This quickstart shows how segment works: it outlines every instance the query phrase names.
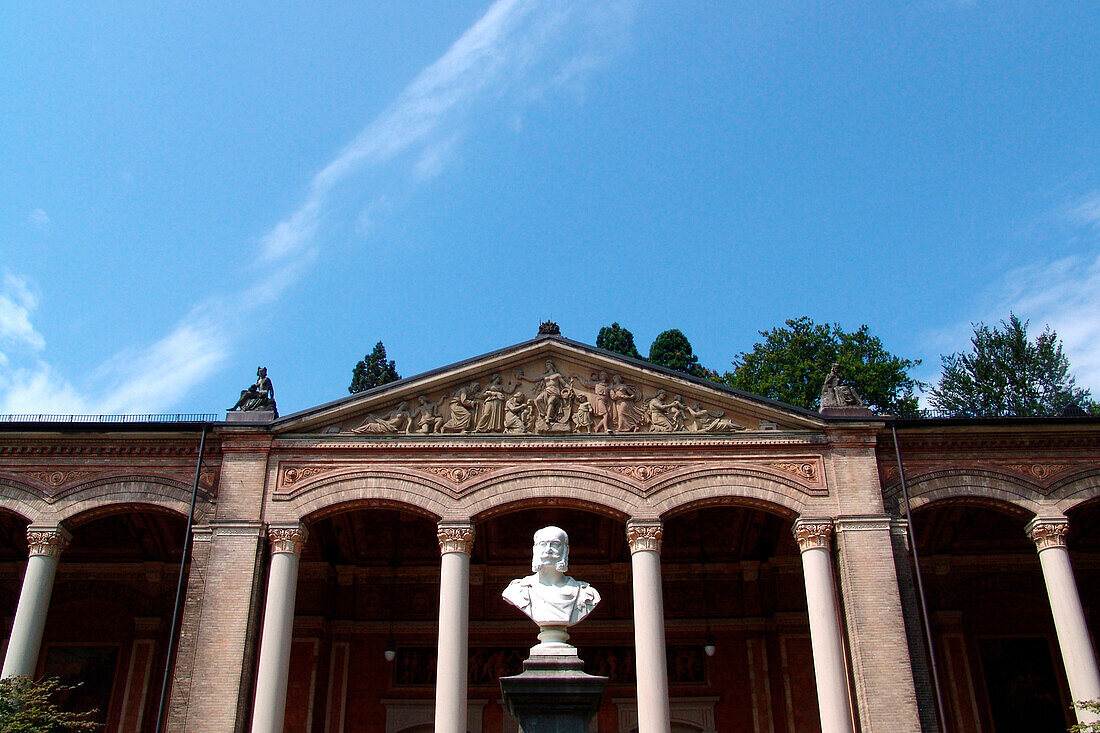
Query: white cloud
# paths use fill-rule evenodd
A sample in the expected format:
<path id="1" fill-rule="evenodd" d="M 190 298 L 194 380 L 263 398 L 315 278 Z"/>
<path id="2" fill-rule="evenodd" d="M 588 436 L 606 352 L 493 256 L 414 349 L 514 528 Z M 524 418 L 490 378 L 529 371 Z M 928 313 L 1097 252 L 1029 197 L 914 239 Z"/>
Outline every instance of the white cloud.
<path id="1" fill-rule="evenodd" d="M 1072 203 L 1064 209 L 1064 218 L 1069 224 L 1092 229 L 1100 233 L 1100 190 L 1096 190 Z"/>
<path id="2" fill-rule="evenodd" d="M 35 414 L 87 414 L 90 410 L 82 394 L 61 375 L 43 361 L 37 360 L 29 366 L 18 368 L 11 372 L 6 372 L 0 375 L 0 413 Z"/>
<path id="3" fill-rule="evenodd" d="M 40 231 L 48 231 L 52 224 L 52 221 L 46 212 L 40 208 L 36 208 L 28 213 L 27 220 L 32 227 Z"/>
<path id="4" fill-rule="evenodd" d="M 6 271 L 0 283 L 0 343 L 40 351 L 45 347 L 45 341 L 41 334 L 35 329 L 31 321 L 31 316 L 38 304 L 38 299 L 28 288 L 26 280 Z"/>

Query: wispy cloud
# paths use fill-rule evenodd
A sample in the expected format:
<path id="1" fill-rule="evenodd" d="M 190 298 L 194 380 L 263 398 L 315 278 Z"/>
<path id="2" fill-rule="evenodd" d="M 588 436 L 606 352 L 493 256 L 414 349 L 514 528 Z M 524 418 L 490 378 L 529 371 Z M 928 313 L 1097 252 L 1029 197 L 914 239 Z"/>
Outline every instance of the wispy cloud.
<path id="1" fill-rule="evenodd" d="M 28 223 L 35 229 L 39 231 L 46 231 L 50 229 L 52 222 L 48 214 L 42 208 L 36 208 L 28 213 L 27 218 Z"/>
<path id="2" fill-rule="evenodd" d="M 200 303 L 163 337 L 152 344 L 123 351 L 83 377 L 78 388 L 38 355 L 0 374 L 0 412 L 148 412 L 171 408 L 233 356 L 234 345 L 263 326 L 257 312 L 270 307 L 298 283 L 324 249 L 326 224 L 349 224 L 360 236 L 368 237 L 399 200 L 408 200 L 408 191 L 444 174 L 461 156 L 461 149 L 493 109 L 514 132 L 522 129 L 522 109 L 560 87 L 578 95 L 586 76 L 614 53 L 625 37 L 637 0 L 594 0 L 574 3 L 557 0 L 498 0 L 437 60 L 420 72 L 396 99 L 308 182 L 301 204 L 261 236 L 259 264 L 242 273 L 243 287 Z M 20 279 L 5 276 L 5 289 L 0 295 L 0 343 L 13 342 L 41 353 L 46 343 L 31 323 L 36 301 Z M 351 211 L 337 210 L 333 194 L 343 185 L 354 200 Z M 36 209 L 27 219 L 38 228 L 50 227 L 48 214 Z M 370 186 L 351 187 L 354 177 L 369 171 L 376 173 Z"/>

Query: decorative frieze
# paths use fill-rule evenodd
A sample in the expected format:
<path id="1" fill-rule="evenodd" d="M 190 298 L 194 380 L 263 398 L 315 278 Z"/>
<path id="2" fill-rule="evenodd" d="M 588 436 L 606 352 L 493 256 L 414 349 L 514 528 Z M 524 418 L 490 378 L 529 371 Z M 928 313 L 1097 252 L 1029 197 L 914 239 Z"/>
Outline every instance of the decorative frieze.
<path id="1" fill-rule="evenodd" d="M 285 527 L 272 526 L 267 529 L 272 553 L 287 553 L 299 556 L 309 534 L 303 524 Z"/>
<path id="2" fill-rule="evenodd" d="M 59 471 L 33 471 L 23 474 L 29 477 L 55 488 L 78 480 L 85 477 L 92 475 L 92 471 L 79 470 Z"/>
<path id="3" fill-rule="evenodd" d="M 441 554 L 445 554 L 454 552 L 467 554 L 471 553 L 475 535 L 473 525 L 465 523 L 450 523 L 446 524 L 440 523 L 437 529 L 437 536 Z"/>
<path id="4" fill-rule="evenodd" d="M 660 552 L 663 535 L 663 529 L 660 521 L 650 522 L 632 522 L 628 523 L 626 531 L 629 548 L 631 553 L 643 551 L 651 551 Z"/>
<path id="5" fill-rule="evenodd" d="M 812 462 L 802 461 L 776 461 L 765 464 L 770 467 L 792 474 L 797 477 L 809 481 L 815 481 L 819 478 L 818 468 L 816 464 Z"/>
<path id="6" fill-rule="evenodd" d="M 70 533 L 61 526 L 51 528 L 35 527 L 28 527 L 27 533 L 28 551 L 29 556 L 41 556 L 58 558 L 69 544 L 72 537 Z"/>
<path id="7" fill-rule="evenodd" d="M 1068 530 L 1068 521 L 1064 518 L 1044 518 L 1038 517 L 1029 522 L 1025 529 L 1029 538 L 1035 543 L 1039 552 L 1053 547 L 1066 547 L 1066 534 Z"/>
<path id="8" fill-rule="evenodd" d="M 451 466 L 430 466 L 423 469 L 444 479 L 456 484 L 460 484 L 466 481 L 488 473 L 494 470 L 494 467 L 474 466 L 457 467 Z"/>
<path id="9" fill-rule="evenodd" d="M 1059 463 L 1012 463 L 1005 466 L 1011 470 L 1042 482 L 1051 477 L 1062 472 L 1071 467 L 1071 464 Z"/>
<path id="10" fill-rule="evenodd" d="M 292 466 L 287 468 L 283 472 L 283 484 L 287 486 L 291 486 L 298 482 L 322 473 L 329 468 L 321 466 Z"/>
<path id="11" fill-rule="evenodd" d="M 648 465 L 637 465 L 615 466 L 614 470 L 623 475 L 644 483 L 651 481 L 664 474 L 684 467 L 688 464 L 652 464 Z"/>
<path id="12" fill-rule="evenodd" d="M 793 533 L 801 553 L 811 549 L 829 549 L 833 528 L 833 520 L 825 519 L 806 520 L 800 519 L 794 523 Z"/>

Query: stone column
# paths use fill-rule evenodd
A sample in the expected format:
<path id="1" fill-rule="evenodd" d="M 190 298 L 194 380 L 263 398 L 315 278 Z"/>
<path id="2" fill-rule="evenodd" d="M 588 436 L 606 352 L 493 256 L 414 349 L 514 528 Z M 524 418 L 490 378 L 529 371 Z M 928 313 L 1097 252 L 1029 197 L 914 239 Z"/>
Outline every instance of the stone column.
<path id="1" fill-rule="evenodd" d="M 798 519 L 794 524 L 793 531 L 802 556 L 815 676 L 822 733 L 853 733 L 854 729 L 845 664 L 845 654 L 841 622 L 839 615 L 830 548 L 830 541 L 833 530 L 832 521 L 827 519 L 817 520 Z"/>
<path id="2" fill-rule="evenodd" d="M 660 554 L 663 533 L 661 521 L 630 521 L 626 530 L 631 556 L 638 715 L 638 733 L 667 733 L 670 729 L 666 651 Z"/>
<path id="3" fill-rule="evenodd" d="M 467 722 L 467 674 L 470 555 L 474 539 L 474 528 L 469 522 L 440 522 L 437 532 L 441 555 L 441 572 L 436 674 L 435 733 L 465 733 Z"/>
<path id="4" fill-rule="evenodd" d="M 71 535 L 60 525 L 27 528 L 29 557 L 7 650 L 0 676 L 5 678 L 20 675 L 33 676 L 36 668 L 57 568 L 60 556 L 71 540 Z"/>
<path id="5" fill-rule="evenodd" d="M 288 527 L 270 526 L 268 533 L 271 549 L 270 568 L 256 680 L 256 692 L 253 712 L 252 733 L 283 733 L 297 583 L 300 553 L 308 535 L 303 524 Z"/>
<path id="6" fill-rule="evenodd" d="M 1036 517 L 1026 527 L 1027 534 L 1036 544 L 1071 696 L 1075 701 L 1100 699 L 1100 675 L 1073 573 L 1065 538 L 1068 524 L 1064 517 L 1044 518 Z M 1100 716 L 1077 709 L 1078 722 L 1091 723 L 1100 721 Z"/>

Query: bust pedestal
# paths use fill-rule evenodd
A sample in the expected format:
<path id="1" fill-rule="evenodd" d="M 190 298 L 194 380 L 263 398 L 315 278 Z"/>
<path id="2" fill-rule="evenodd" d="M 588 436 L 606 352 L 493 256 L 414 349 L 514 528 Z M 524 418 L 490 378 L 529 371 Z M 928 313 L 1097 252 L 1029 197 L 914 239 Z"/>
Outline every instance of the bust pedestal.
<path id="1" fill-rule="evenodd" d="M 524 671 L 518 675 L 499 678 L 504 700 L 509 711 L 517 720 L 523 733 L 587 733 L 591 719 L 599 707 L 608 678 L 586 674 L 575 647 L 561 641 L 546 639 L 540 634 L 541 643 L 532 650 L 530 656 L 523 664 Z"/>

